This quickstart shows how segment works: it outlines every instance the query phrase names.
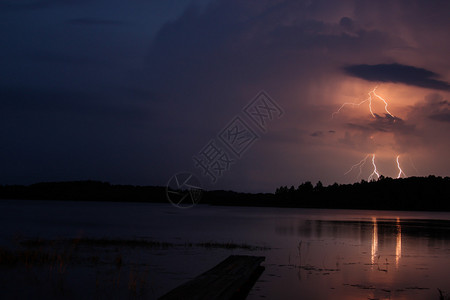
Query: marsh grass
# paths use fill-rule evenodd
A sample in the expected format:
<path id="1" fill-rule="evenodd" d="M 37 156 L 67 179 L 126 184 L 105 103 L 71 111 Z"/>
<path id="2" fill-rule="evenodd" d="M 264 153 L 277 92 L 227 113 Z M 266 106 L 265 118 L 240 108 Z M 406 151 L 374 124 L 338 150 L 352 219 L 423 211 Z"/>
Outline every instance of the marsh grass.
<path id="1" fill-rule="evenodd" d="M 53 292 L 58 299 L 68 297 L 73 290 L 73 282 L 79 280 L 80 276 L 91 276 L 92 284 L 87 287 L 100 298 L 118 296 L 128 298 L 145 298 L 154 289 L 149 282 L 150 266 L 147 261 L 148 257 L 143 259 L 136 256 L 137 253 L 142 253 L 149 249 L 163 250 L 193 248 L 237 250 L 251 251 L 266 250 L 271 248 L 241 243 L 228 242 L 224 243 L 211 241 L 195 243 L 190 242 L 180 243 L 173 243 L 142 239 L 89 238 L 85 237 L 49 239 L 15 237 L 12 248 L 0 247 L 0 272 L 13 272 L 18 280 L 22 280 L 20 285 L 25 285 L 37 290 L 46 289 Z"/>
<path id="2" fill-rule="evenodd" d="M 20 241 L 20 245 L 27 247 L 42 247 L 46 246 L 67 245 L 73 245 L 74 247 L 83 246 L 96 246 L 101 247 L 124 246 L 133 248 L 135 247 L 166 248 L 175 246 L 171 243 L 139 239 L 120 239 L 98 238 L 83 238 L 63 239 L 49 240 L 43 239 L 37 238 L 39 239 L 28 239 Z"/>
<path id="3" fill-rule="evenodd" d="M 70 260 L 71 257 L 63 253 L 53 253 L 39 249 L 33 249 L 17 250 L 13 251 L 5 248 L 0 248 L 0 266 L 14 266 L 19 264 L 23 264 L 26 268 L 31 268 L 34 266 L 50 265 L 51 267 L 57 269 L 61 274 L 65 270 L 66 262 Z"/>
<path id="4" fill-rule="evenodd" d="M 226 243 L 208 242 L 204 243 L 199 243 L 193 244 L 193 246 L 207 248 L 213 248 L 234 249 L 241 249 L 253 251 L 260 250 L 267 250 L 271 249 L 269 247 L 261 246 L 255 246 L 247 244 Z"/>
<path id="5" fill-rule="evenodd" d="M 212 242 L 207 242 L 193 243 L 189 242 L 183 243 L 173 243 L 139 239 L 120 239 L 98 238 L 97 239 L 91 238 L 77 238 L 75 239 L 60 239 L 56 240 L 30 239 L 20 241 L 20 245 L 27 247 L 37 247 L 61 245 L 67 244 L 75 247 L 80 246 L 100 246 L 109 247 L 113 246 L 120 247 L 129 247 L 133 248 L 137 247 L 154 248 L 158 248 L 163 249 L 175 247 L 184 247 L 188 248 L 192 247 L 211 248 L 234 249 L 241 249 L 253 251 L 260 250 L 270 250 L 270 248 L 265 246 L 258 246 L 242 243 L 224 242 L 226 243 Z"/>
<path id="6" fill-rule="evenodd" d="M 326 268 L 323 262 L 323 267 L 319 267 L 311 265 L 306 263 L 306 259 L 304 258 L 305 261 L 302 261 L 302 241 L 300 241 L 297 246 L 297 248 L 298 264 L 294 262 L 295 263 L 291 262 L 291 258 L 290 253 L 288 257 L 288 262 L 287 266 L 295 268 L 299 269 L 298 270 L 298 276 L 300 280 L 301 278 L 301 271 L 303 270 L 309 272 L 309 273 L 314 272 L 322 273 L 324 275 L 329 275 L 331 271 L 332 272 L 337 272 L 342 270 L 339 267 L 339 263 L 337 260 L 336 264 L 336 268 Z"/>

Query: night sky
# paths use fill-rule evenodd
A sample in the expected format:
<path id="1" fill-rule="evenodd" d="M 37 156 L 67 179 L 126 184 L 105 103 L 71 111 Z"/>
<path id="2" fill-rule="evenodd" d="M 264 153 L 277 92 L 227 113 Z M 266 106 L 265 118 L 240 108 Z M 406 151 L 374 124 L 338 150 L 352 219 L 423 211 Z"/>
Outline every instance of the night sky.
<path id="1" fill-rule="evenodd" d="M 255 192 L 272 192 L 280 185 L 298 185 L 303 182 L 348 183 L 367 179 L 372 170 L 371 158 L 374 153 L 378 172 L 384 176 L 397 177 L 397 155 L 406 176 L 450 175 L 450 38 L 450 1 L 294 1 L 180 0 L 176 1 L 122 0 L 0 0 L 0 184 L 29 184 L 42 181 L 99 180 L 118 184 L 165 185 L 173 174 L 183 171 L 195 173 L 205 188 Z M 372 94 L 372 115 L 369 109 L 368 93 L 376 88 L 376 94 L 386 100 L 387 106 Z M 251 111 L 259 108 L 265 117 L 262 128 Z M 226 145 L 224 138 L 245 129 L 245 135 L 234 136 L 233 145 Z M 217 176 L 214 180 L 194 158 L 208 165 Z M 345 174 L 354 165 L 366 157 L 367 161 L 359 173 L 358 167 Z M 232 162 L 219 172 L 215 167 L 227 160 Z M 205 153 L 216 156 L 209 161 L 203 160 Z M 264 110 L 260 103 L 267 103 L 273 110 Z"/>

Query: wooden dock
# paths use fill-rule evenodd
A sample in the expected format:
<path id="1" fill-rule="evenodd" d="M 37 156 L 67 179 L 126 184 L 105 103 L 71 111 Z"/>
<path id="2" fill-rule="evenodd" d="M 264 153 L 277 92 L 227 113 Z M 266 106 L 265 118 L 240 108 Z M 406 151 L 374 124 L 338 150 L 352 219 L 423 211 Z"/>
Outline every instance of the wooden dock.
<path id="1" fill-rule="evenodd" d="M 185 283 L 169 292 L 160 298 L 160 300 L 169 300 L 173 299 L 182 300 L 201 300 L 199 299 L 212 300 L 245 299 L 252 287 L 264 270 L 264 267 L 259 265 L 264 261 L 265 257 L 248 256 L 240 255 L 231 255 L 216 266 L 195 278 Z"/>

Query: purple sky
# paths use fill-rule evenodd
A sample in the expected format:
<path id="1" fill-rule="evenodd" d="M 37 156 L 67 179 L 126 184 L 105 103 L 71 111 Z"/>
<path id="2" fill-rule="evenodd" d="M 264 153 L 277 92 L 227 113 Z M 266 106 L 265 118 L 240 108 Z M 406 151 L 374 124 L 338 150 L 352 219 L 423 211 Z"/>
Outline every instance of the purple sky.
<path id="1" fill-rule="evenodd" d="M 407 176 L 450 175 L 450 118 L 449 1 L 246 1 L 228 0 L 220 1 L 14 0 L 1 0 L 0 5 L 0 126 L 0 184 L 27 184 L 40 181 L 59 181 L 92 179 L 124 184 L 163 185 L 177 172 L 188 171 L 196 174 L 205 188 L 272 192 L 280 185 L 297 185 L 305 181 L 321 181 L 325 184 L 355 182 L 369 177 L 372 165 L 369 159 L 359 172 L 358 167 L 345 175 L 352 165 L 374 153 L 378 173 L 391 177 L 397 177 L 396 156 Z M 242 109 L 264 90 L 283 112 L 265 123 L 263 131 Z M 232 122 L 237 117 L 252 131 L 234 140 L 244 150 L 237 155 L 225 146 L 220 134 L 236 128 Z M 217 174 L 216 183 L 195 164 L 193 157 L 203 157 L 201 153 L 212 140 L 221 152 L 209 166 Z M 361 103 L 376 86 L 376 94 L 387 101 L 388 113 L 383 102 L 372 94 L 372 116 L 368 101 L 358 106 L 347 105 L 333 115 L 344 103 Z M 234 160 L 228 169 L 219 174 L 214 167 L 224 157 Z M 252 133 L 258 135 L 246 147 Z"/>

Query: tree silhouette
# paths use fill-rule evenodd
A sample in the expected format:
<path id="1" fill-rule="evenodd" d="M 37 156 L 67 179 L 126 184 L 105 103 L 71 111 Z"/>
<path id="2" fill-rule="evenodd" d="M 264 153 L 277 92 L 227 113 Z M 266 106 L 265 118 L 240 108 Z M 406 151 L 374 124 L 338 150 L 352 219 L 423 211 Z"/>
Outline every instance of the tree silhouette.
<path id="1" fill-rule="evenodd" d="M 284 186 L 277 188 L 274 193 L 239 193 L 231 191 L 203 191 L 201 203 L 215 205 L 275 206 L 282 207 L 369 209 L 450 211 L 450 177 L 439 177 L 431 175 L 427 177 L 414 177 L 394 179 L 389 177 L 380 176 L 379 180 L 368 182 L 364 180 L 351 184 L 333 184 L 325 187 L 319 180 L 314 187 L 310 180 L 300 184 L 297 188 Z M 0 185 L 0 199 L 70 200 L 77 201 L 117 201 L 132 202 L 167 202 L 165 187 L 151 186 L 113 185 L 106 182 L 94 181 L 75 181 L 73 182 L 52 182 L 32 184 L 28 186 L 20 185 Z"/>

